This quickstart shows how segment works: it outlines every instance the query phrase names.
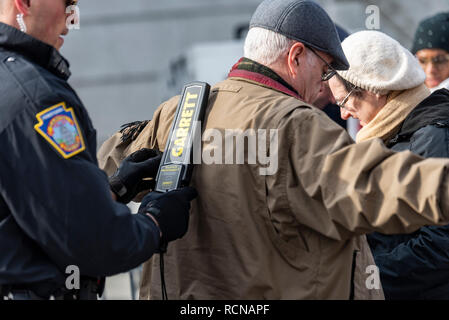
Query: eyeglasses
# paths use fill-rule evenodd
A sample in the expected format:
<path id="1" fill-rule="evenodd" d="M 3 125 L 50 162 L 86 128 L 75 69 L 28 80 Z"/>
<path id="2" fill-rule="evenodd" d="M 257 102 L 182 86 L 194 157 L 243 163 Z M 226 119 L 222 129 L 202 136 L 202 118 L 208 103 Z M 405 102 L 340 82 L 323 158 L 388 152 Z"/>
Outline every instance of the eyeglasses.
<path id="1" fill-rule="evenodd" d="M 341 108 L 342 108 L 346 109 L 345 105 L 349 98 L 355 90 L 356 88 L 354 87 L 346 96 L 342 101 L 337 101 L 336 104 L 338 106 Z"/>
<path id="2" fill-rule="evenodd" d="M 426 66 L 430 63 L 432 63 L 435 67 L 436 68 L 441 68 L 447 64 L 448 64 L 449 60 L 449 54 L 445 54 L 447 55 L 439 55 L 432 58 L 417 57 L 418 60 L 421 65 L 425 67 Z"/>
<path id="3" fill-rule="evenodd" d="M 309 49 L 321 60 L 326 64 L 328 68 L 327 71 L 322 73 L 321 78 L 322 81 L 327 81 L 329 80 L 337 73 L 335 69 L 330 65 L 312 48 L 309 46 L 305 46 Z"/>

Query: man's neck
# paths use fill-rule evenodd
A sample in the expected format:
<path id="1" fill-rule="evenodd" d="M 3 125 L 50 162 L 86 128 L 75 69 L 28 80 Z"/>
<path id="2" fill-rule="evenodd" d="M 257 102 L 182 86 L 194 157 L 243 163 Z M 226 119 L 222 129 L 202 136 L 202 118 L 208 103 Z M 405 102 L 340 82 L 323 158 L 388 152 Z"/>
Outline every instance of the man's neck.
<path id="1" fill-rule="evenodd" d="M 275 72 L 277 74 L 287 83 L 293 88 L 295 87 L 292 84 L 291 78 L 289 73 L 287 69 L 283 64 L 279 63 L 273 63 L 273 64 L 266 66 Z"/>
<path id="2" fill-rule="evenodd" d="M 13 15 L 8 13 L 9 12 L 4 12 L 6 13 L 0 14 L 0 23 L 3 23 L 11 26 L 15 28 L 19 29 L 16 19 L 16 16 Z"/>
<path id="3" fill-rule="evenodd" d="M 291 85 L 285 81 L 282 77 L 269 67 L 248 58 L 241 58 L 232 68 L 227 77 L 231 77 L 243 78 L 254 81 L 258 83 L 263 84 L 274 89 L 297 98 L 302 99 L 301 97 Z"/>

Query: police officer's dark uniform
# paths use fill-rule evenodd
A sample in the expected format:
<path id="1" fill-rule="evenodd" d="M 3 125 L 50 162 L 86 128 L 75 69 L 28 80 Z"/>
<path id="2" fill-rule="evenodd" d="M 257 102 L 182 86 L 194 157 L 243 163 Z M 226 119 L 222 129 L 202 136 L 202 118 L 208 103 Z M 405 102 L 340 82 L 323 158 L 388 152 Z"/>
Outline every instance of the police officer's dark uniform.
<path id="1" fill-rule="evenodd" d="M 46 298 L 52 295 L 57 298 L 64 294 L 65 282 L 68 276 L 65 272 L 68 265 L 77 265 L 82 275 L 91 277 L 106 276 L 126 271 L 137 266 L 150 257 L 158 247 L 160 231 L 152 220 L 144 215 L 131 215 L 126 206 L 112 200 L 107 175 L 97 167 L 96 152 L 96 134 L 86 110 L 77 95 L 67 82 L 70 75 L 68 62 L 52 47 L 10 26 L 0 23 L 0 246 L 0 296 L 10 294 L 23 294 Z"/>

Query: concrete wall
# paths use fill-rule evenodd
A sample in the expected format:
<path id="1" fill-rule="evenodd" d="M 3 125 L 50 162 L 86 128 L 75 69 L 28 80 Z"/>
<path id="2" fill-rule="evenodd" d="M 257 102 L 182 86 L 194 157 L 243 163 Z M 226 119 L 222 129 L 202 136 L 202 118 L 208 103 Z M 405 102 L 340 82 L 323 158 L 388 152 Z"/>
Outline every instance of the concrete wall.
<path id="1" fill-rule="evenodd" d="M 194 44 L 232 40 L 238 28 L 248 24 L 251 15 L 261 0 L 127 0 L 80 1 L 81 29 L 71 31 L 61 52 L 71 61 L 73 75 L 70 82 L 79 94 L 89 112 L 98 131 L 99 144 L 119 128 L 121 124 L 141 119 L 150 119 L 156 107 L 174 91 L 181 92 L 182 85 L 170 78 L 171 66 L 183 56 Z M 338 0 L 317 0 L 340 25 L 351 31 L 364 30 L 366 17 L 365 10 L 368 5 L 373 4 L 379 7 L 381 15 L 381 30 L 393 36 L 409 48 L 419 20 L 442 10 L 449 10 L 449 0 L 374 0 L 370 1 Z M 170 81 L 181 87 L 170 89 Z"/>
<path id="2" fill-rule="evenodd" d="M 130 0 L 126 1 L 112 0 L 96 0 L 80 2 L 80 30 L 72 30 L 66 40 L 62 52 L 71 63 L 72 77 L 70 82 L 78 93 L 88 110 L 98 131 L 99 143 L 104 140 L 124 123 L 141 119 L 151 119 L 153 112 L 166 96 L 166 92 L 170 63 L 176 59 L 192 45 L 197 42 L 220 41 L 233 39 L 236 28 L 242 24 L 247 24 L 253 12 L 260 1 L 256 0 L 237 1 L 233 0 Z"/>
<path id="3" fill-rule="evenodd" d="M 368 15 L 365 11 L 368 6 L 373 5 L 379 7 L 380 17 L 380 31 L 385 32 L 396 39 L 407 48 L 411 47 L 414 34 L 419 22 L 423 19 L 442 11 L 449 11 L 449 0 L 356 0 L 317 0 L 328 12 L 336 22 L 350 31 L 354 32 L 366 29 L 365 22 Z"/>

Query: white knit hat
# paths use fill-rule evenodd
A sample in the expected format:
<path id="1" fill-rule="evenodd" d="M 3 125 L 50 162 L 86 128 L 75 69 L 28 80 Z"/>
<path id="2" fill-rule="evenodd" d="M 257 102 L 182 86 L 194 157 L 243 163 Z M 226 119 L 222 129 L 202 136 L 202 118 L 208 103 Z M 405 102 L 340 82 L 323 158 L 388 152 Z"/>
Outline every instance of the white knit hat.
<path id="1" fill-rule="evenodd" d="M 342 47 L 351 67 L 346 71 L 338 71 L 339 75 L 346 80 L 361 88 L 374 93 L 383 94 L 396 90 L 404 90 L 416 87 L 424 83 L 426 76 L 417 59 L 405 48 L 398 42 L 384 33 L 377 31 L 361 31 L 348 36 L 342 43 Z"/>

